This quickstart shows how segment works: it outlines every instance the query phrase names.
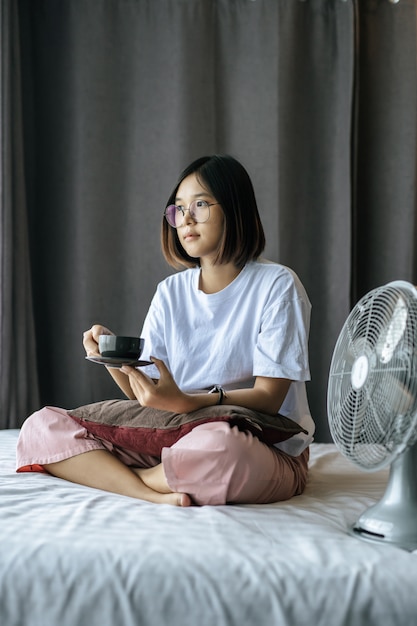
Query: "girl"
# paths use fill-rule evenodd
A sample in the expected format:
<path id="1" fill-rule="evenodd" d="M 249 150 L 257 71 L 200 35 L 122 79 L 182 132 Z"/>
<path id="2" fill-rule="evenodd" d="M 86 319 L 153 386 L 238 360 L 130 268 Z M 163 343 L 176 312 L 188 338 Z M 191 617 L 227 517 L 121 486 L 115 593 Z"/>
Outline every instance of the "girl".
<path id="1" fill-rule="evenodd" d="M 62 409 L 45 408 L 28 418 L 22 427 L 17 450 L 18 471 L 45 471 L 70 481 L 152 502 L 184 506 L 192 504 L 264 503 L 287 499 L 303 491 L 307 475 L 308 449 L 314 430 L 306 396 L 305 381 L 309 379 L 308 342 L 310 302 L 297 276 L 285 266 L 260 260 L 265 241 L 251 180 L 242 165 L 232 157 L 215 155 L 198 159 L 184 170 L 168 201 L 162 224 L 162 250 L 168 263 L 182 271 L 168 277 L 158 287 L 145 320 L 141 335 L 145 340 L 145 348 L 141 358 L 151 360 L 153 365 L 138 369 L 127 367 L 107 369 L 128 399 L 136 399 L 143 406 L 185 413 L 220 403 L 240 406 L 272 415 L 279 412 L 297 422 L 307 431 L 275 446 L 268 446 L 252 435 L 224 422 L 214 422 L 198 426 L 171 447 L 162 449 L 161 458 L 115 450 L 110 444 L 91 435 Z M 112 332 L 101 325 L 95 325 L 83 335 L 87 356 L 98 355 L 98 336 Z M 202 389 L 211 390 L 214 384 L 215 393 L 195 392 Z"/>

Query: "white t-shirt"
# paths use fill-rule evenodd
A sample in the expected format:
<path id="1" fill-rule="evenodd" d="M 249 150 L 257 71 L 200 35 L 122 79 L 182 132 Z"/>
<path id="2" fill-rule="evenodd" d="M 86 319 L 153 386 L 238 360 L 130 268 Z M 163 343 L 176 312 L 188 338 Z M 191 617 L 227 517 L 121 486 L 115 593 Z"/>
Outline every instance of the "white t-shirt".
<path id="1" fill-rule="evenodd" d="M 279 412 L 300 424 L 308 431 L 308 435 L 300 434 L 276 446 L 292 456 L 299 455 L 313 439 L 314 425 L 309 409 L 304 382 L 310 379 L 308 359 L 308 338 L 311 306 L 307 294 L 295 273 L 281 265 L 267 261 L 255 261 L 247 264 L 233 282 L 219 292 L 209 295 L 199 289 L 200 267 L 188 269 L 170 276 L 159 284 L 146 317 L 141 335 L 146 340 L 141 358 L 148 359 L 151 355 L 163 360 L 181 389 L 187 392 L 212 388 L 216 383 L 227 389 L 252 387 L 256 376 L 292 379 L 292 383 Z M 143 370 L 154 379 L 160 375 L 155 366 L 149 366 Z"/>

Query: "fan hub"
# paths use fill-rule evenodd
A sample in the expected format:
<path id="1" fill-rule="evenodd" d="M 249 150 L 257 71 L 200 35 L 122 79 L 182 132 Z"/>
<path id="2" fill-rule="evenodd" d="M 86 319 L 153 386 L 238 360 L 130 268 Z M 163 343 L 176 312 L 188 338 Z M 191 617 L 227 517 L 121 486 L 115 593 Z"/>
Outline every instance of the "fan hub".
<path id="1" fill-rule="evenodd" d="M 351 381 L 352 385 L 355 390 L 360 390 L 363 386 L 368 378 L 369 370 L 369 362 L 368 358 L 364 353 L 357 358 L 353 364 L 351 372 Z"/>

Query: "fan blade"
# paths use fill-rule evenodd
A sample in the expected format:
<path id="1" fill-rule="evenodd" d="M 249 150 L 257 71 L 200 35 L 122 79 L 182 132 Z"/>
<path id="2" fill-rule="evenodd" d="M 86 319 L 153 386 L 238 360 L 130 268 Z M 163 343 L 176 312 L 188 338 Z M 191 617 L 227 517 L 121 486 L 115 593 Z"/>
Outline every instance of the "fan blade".
<path id="1" fill-rule="evenodd" d="M 365 395 L 363 390 L 356 390 L 350 387 L 344 396 L 334 408 L 331 423 L 331 429 L 334 440 L 345 450 L 351 453 L 357 443 L 362 440 L 362 421 L 365 415 L 366 407 Z"/>
<path id="2" fill-rule="evenodd" d="M 399 343 L 403 337 L 406 327 L 408 314 L 406 304 L 403 298 L 399 296 L 394 308 L 391 318 L 388 323 L 384 326 L 380 336 L 376 345 L 376 351 L 381 362 L 385 364 L 390 362 Z"/>

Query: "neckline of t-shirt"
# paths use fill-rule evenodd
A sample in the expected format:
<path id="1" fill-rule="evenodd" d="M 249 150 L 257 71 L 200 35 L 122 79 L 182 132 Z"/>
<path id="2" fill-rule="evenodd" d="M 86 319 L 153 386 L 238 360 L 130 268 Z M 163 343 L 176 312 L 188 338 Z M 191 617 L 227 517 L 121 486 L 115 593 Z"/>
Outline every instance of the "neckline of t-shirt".
<path id="1" fill-rule="evenodd" d="M 248 267 L 251 263 L 245 265 L 233 281 L 223 289 L 221 291 L 209 294 L 199 289 L 200 268 L 195 268 L 194 279 L 194 285 L 193 285 L 195 292 L 199 298 L 212 302 L 224 300 L 235 297 L 236 291 L 242 289 L 242 284 L 246 279 Z"/>

